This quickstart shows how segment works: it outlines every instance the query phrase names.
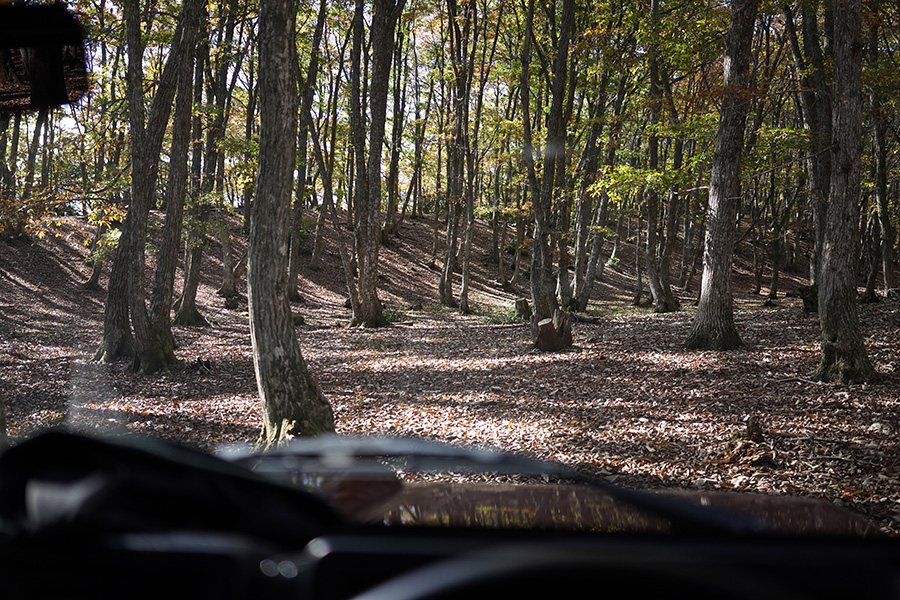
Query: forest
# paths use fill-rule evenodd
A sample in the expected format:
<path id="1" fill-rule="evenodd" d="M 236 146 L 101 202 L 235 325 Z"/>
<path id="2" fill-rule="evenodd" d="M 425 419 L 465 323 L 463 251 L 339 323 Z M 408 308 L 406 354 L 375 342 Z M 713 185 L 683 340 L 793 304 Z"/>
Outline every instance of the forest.
<path id="1" fill-rule="evenodd" d="M 84 25 L 91 82 L 86 98 L 65 107 L 0 115 L 0 229 L 4 426 L 13 440 L 38 427 L 108 410 L 115 425 L 137 430 L 173 419 L 159 434 L 207 448 L 218 440 L 275 444 L 287 437 L 328 431 L 400 433 L 501 445 L 583 465 L 645 485 L 701 485 L 819 495 L 852 504 L 893 532 L 900 528 L 894 481 L 898 472 L 897 366 L 898 108 L 900 16 L 896 2 L 816 0 L 605 0 L 387 0 L 331 2 L 205 0 L 74 0 L 68 4 Z M 188 422 L 159 408 L 167 388 L 187 390 Z M 521 415 L 533 403 L 559 404 L 551 423 Z M 570 338 L 561 352 L 541 352 L 543 324 L 551 337 Z M 66 339 L 48 356 L 37 331 L 56 331 Z M 471 428 L 437 425 L 467 412 Z M 79 379 L 84 390 L 62 390 L 57 379 Z M 47 384 L 58 405 L 34 400 Z M 455 393 L 453 371 L 472 391 Z M 703 434 L 717 440 L 698 456 Z M 441 397 L 415 407 L 413 395 Z M 213 427 L 198 440 L 185 432 Z M 605 434 L 617 449 L 601 452 Z M 380 375 L 366 382 L 364 364 Z M 43 314 L 59 328 L 36 324 Z M 20 385 L 28 373 L 41 383 Z"/>

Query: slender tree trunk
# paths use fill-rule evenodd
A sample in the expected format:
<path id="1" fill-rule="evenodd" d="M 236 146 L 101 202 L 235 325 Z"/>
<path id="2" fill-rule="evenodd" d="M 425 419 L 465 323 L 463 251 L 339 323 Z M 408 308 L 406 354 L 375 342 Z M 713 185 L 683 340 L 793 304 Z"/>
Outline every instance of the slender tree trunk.
<path id="1" fill-rule="evenodd" d="M 98 254 L 102 238 L 107 230 L 107 226 L 102 224 L 97 226 L 91 248 L 91 253 L 92 257 L 89 262 L 91 269 L 91 275 L 84 285 L 84 289 L 94 291 L 101 289 L 99 283 L 102 272 L 103 260 Z"/>
<path id="2" fill-rule="evenodd" d="M 403 56 L 403 38 L 404 32 L 402 25 L 398 27 L 394 48 L 393 73 L 394 71 L 392 122 L 391 135 L 389 151 L 389 164 L 387 180 L 387 204 L 381 230 L 383 243 L 387 242 L 389 238 L 399 230 L 401 219 L 398 215 L 399 205 L 399 165 L 405 119 L 406 101 L 404 81 L 404 75 L 407 70 Z"/>
<path id="3" fill-rule="evenodd" d="M 3 190 L 7 198 L 15 198 L 16 194 L 16 179 L 18 160 L 18 152 L 21 129 L 22 112 L 17 112 L 13 119 L 13 129 L 10 141 L 9 157 L 4 175 Z"/>
<path id="4" fill-rule="evenodd" d="M 685 345 L 691 349 L 727 350 L 740 346 L 742 342 L 734 324 L 731 276 L 736 229 L 736 219 L 741 198 L 741 159 L 743 136 L 749 97 L 746 91 L 750 59 L 750 51 L 759 0 L 737 0 L 732 3 L 731 22 L 726 40 L 724 84 L 724 93 L 714 154 L 709 193 L 709 201 L 700 304 Z"/>
<path id="5" fill-rule="evenodd" d="M 475 226 L 476 187 L 481 188 L 478 164 L 482 155 L 479 145 L 485 87 L 487 83 L 487 70 L 480 68 L 477 93 L 475 100 L 475 111 L 471 136 L 467 134 L 466 145 L 466 155 L 467 171 L 465 197 L 466 228 L 462 248 L 462 279 L 460 293 L 460 312 L 464 314 L 470 313 L 469 296 L 471 273 L 471 258 Z M 471 44 L 470 58 L 466 67 L 469 73 L 468 80 L 470 87 L 474 82 L 476 54 L 475 49 L 480 38 L 484 40 L 480 58 L 477 59 L 480 64 L 493 64 L 499 33 L 500 20 L 495 21 L 497 28 L 494 32 L 490 50 L 488 50 L 488 39 L 486 33 L 486 15 L 480 15 L 480 22 L 475 2 L 470 3 L 473 25 L 473 38 Z M 466 121 L 470 120 L 466 114 Z M 471 95 L 470 89 L 467 95 Z"/>
<path id="6" fill-rule="evenodd" d="M 309 269 L 316 270 L 320 268 L 321 256 L 324 246 L 326 218 L 333 217 L 334 234 L 340 250 L 346 280 L 351 299 L 351 307 L 359 305 L 352 271 L 344 243 L 341 229 L 339 228 L 334 201 L 333 174 L 337 149 L 338 97 L 341 84 L 341 72 L 332 73 L 329 84 L 330 96 L 327 104 L 330 108 L 328 112 L 331 123 L 329 149 L 327 157 L 323 151 L 316 127 L 309 127 L 323 190 L 323 196 L 319 206 L 319 211 L 316 224 L 314 248 L 309 264 Z M 344 51 L 352 33 L 348 32 L 348 36 L 341 47 L 340 60 L 344 58 Z M 310 111 L 306 116 L 309 122 L 313 122 L 310 105 Z M 322 131 L 329 130 L 323 123 Z"/>
<path id="7" fill-rule="evenodd" d="M 457 270 L 457 265 L 460 211 L 462 199 L 452 194 L 456 187 L 449 182 L 454 176 L 448 176 L 447 202 L 448 210 L 447 214 L 445 254 L 439 281 L 439 296 L 441 305 L 449 307 L 457 307 L 458 304 L 453 294 L 453 281 L 454 275 Z M 448 165 L 453 159 L 448 156 Z"/>
<path id="8" fill-rule="evenodd" d="M 209 207 L 203 198 L 205 185 L 203 181 L 204 153 L 202 137 L 203 125 L 201 114 L 195 111 L 192 121 L 192 147 L 190 181 L 190 192 L 193 197 L 193 204 L 187 212 L 186 221 L 188 225 L 184 247 L 182 292 L 175 303 L 175 312 L 173 323 L 180 326 L 203 327 L 208 326 L 208 322 L 198 308 L 196 301 L 196 296 L 199 284 Z M 193 100 L 195 105 L 200 106 L 203 101 L 204 76 L 209 60 L 208 38 L 204 38 L 196 53 L 197 57 L 193 88 Z"/>
<path id="9" fill-rule="evenodd" d="M 862 120 L 861 115 L 861 59 L 862 47 L 861 0 L 834 0 L 834 104 L 832 108 L 833 158 L 831 177 L 831 195 L 826 223 L 818 293 L 819 314 L 823 338 L 820 363 L 815 376 L 822 381 L 865 382 L 875 374 L 868 358 L 857 315 L 857 259 L 859 247 L 859 211 Z"/>
<path id="10" fill-rule="evenodd" d="M 867 217 L 861 214 L 863 222 L 859 224 L 862 232 L 862 240 L 863 248 L 862 257 L 867 268 L 865 279 L 865 289 L 858 299 L 858 304 L 870 304 L 879 300 L 876 290 L 878 277 L 881 269 L 881 235 L 879 222 L 876 214 L 871 214 Z"/>
<path id="11" fill-rule="evenodd" d="M 534 0 L 529 0 L 527 6 L 525 38 L 522 51 L 520 89 L 522 109 L 524 152 L 524 160 L 526 168 L 526 185 L 534 214 L 534 233 L 532 247 L 532 256 L 530 284 L 534 314 L 539 319 L 551 318 L 553 311 L 547 279 L 550 256 L 548 245 L 549 226 L 535 167 L 531 119 L 530 78 L 531 55 L 533 38 Z M 545 177 L 552 173 L 552 169 L 547 169 L 545 164 Z"/>
<path id="12" fill-rule="evenodd" d="M 230 300 L 235 301 L 238 294 L 238 271 L 233 253 L 233 238 L 227 216 L 221 209 L 217 208 L 215 220 L 215 232 L 219 242 L 221 250 L 222 272 L 222 282 L 215 294 L 226 299 L 226 303 Z"/>
<path id="13" fill-rule="evenodd" d="M 363 3 L 358 0 L 355 13 L 351 75 L 351 132 L 356 160 L 355 192 L 356 248 L 359 271 L 358 285 L 360 301 L 353 314 L 352 325 L 377 328 L 386 324 L 382 305 L 377 292 L 378 263 L 381 219 L 381 172 L 386 123 L 387 102 L 390 80 L 395 26 L 406 0 L 376 0 L 371 25 L 371 76 L 367 105 L 370 111 L 368 154 L 366 154 L 365 133 L 361 112 L 360 99 L 361 74 L 360 61 L 362 52 L 363 24 Z"/>
<path id="14" fill-rule="evenodd" d="M 11 118 L 11 114 L 3 112 L 0 116 L 0 198 L 4 194 L 8 183 L 9 173 L 9 169 L 6 163 L 6 158 L 8 142 L 8 131 Z"/>
<path id="15" fill-rule="evenodd" d="M 298 95 L 294 71 L 290 68 L 294 36 L 294 13 L 292 0 L 261 0 L 260 5 L 259 28 L 260 63 L 268 66 L 260 73 L 260 103 L 261 117 L 259 163 L 249 242 L 248 290 L 251 336 L 256 377 L 263 410 L 263 425 L 258 445 L 268 448 L 299 435 L 311 435 L 334 430 L 333 411 L 307 368 L 296 339 L 288 297 L 287 273 L 290 205 L 297 129 Z"/>
<path id="16" fill-rule="evenodd" d="M 447 0 L 447 29 L 449 37 L 450 62 L 454 74 L 453 85 L 452 121 L 453 125 L 452 136 L 447 145 L 447 174 L 448 214 L 445 258 L 439 283 L 439 297 L 442 305 L 453 307 L 458 305 L 452 290 L 454 275 L 458 267 L 459 247 L 459 223 L 461 216 L 465 215 L 468 224 L 468 203 L 470 198 L 466 184 L 466 159 L 470 150 L 469 127 L 469 109 L 474 41 L 478 34 L 477 26 L 473 32 L 476 16 L 476 5 L 473 1 L 465 4 L 463 13 L 459 14 L 456 0 Z"/>
<path id="17" fill-rule="evenodd" d="M 301 92 L 299 122 L 296 199 L 292 219 L 288 273 L 289 281 L 289 298 L 293 301 L 299 300 L 299 273 L 303 241 L 301 233 L 302 229 L 302 216 L 307 193 L 308 161 L 308 149 L 309 129 L 315 125 L 308 117 L 315 94 L 319 71 L 319 60 L 320 48 L 327 12 L 327 1 L 320 0 L 319 7 L 310 50 L 310 59 L 305 78 L 301 82 Z M 299 73 L 299 63 L 295 66 Z"/>
<path id="18" fill-rule="evenodd" d="M 598 220 L 594 208 L 595 194 L 590 191 L 590 184 L 594 182 L 599 163 L 600 147 L 599 139 L 603 128 L 602 112 L 606 104 L 606 88 L 608 84 L 609 70 L 604 73 L 598 92 L 598 98 L 593 104 L 590 111 L 591 120 L 583 153 L 578 169 L 582 181 L 578 194 L 576 206 L 574 269 L 574 294 L 569 307 L 579 311 L 585 311 L 593 282 L 587 280 L 588 262 L 593 250 L 593 242 L 604 237 L 593 227 Z"/>
<path id="19" fill-rule="evenodd" d="M 474 191 L 466 190 L 465 214 L 466 228 L 464 232 L 463 241 L 461 250 L 462 258 L 462 272 L 459 307 L 460 313 L 469 315 L 472 311 L 469 304 L 470 274 L 471 253 L 475 227 L 474 206 Z"/>
<path id="20" fill-rule="evenodd" d="M 196 294 L 199 287 L 203 248 L 205 242 L 209 209 L 206 194 L 210 189 L 212 178 L 208 172 L 204 180 L 204 169 L 203 122 L 201 113 L 196 110 L 192 121 L 193 137 L 191 156 L 190 191 L 193 202 L 187 213 L 188 229 L 185 242 L 182 292 L 175 304 L 174 324 L 184 326 L 207 327 L 208 323 L 198 308 L 196 301 Z M 205 75 L 209 64 L 209 38 L 204 36 L 196 51 L 196 65 L 193 88 L 194 105 L 202 106 Z"/>
<path id="21" fill-rule="evenodd" d="M 771 253 L 771 266 L 772 270 L 769 285 L 768 299 L 773 300 L 778 298 L 780 270 L 782 259 L 782 239 L 776 236 L 770 243 Z"/>
<path id="22" fill-rule="evenodd" d="M 643 306 L 643 270 L 640 251 L 641 245 L 642 218 L 638 216 L 636 229 L 635 244 L 635 291 L 632 303 L 635 306 Z M 638 200 L 636 203 L 639 207 L 643 202 L 641 198 L 643 195 L 643 190 L 638 192 Z M 631 221 L 629 217 L 629 226 Z"/>
<path id="23" fill-rule="evenodd" d="M 189 246 L 185 252 L 184 277 L 182 293 L 175 305 L 176 311 L 173 321 L 175 325 L 195 327 L 207 327 L 209 323 L 199 309 L 196 302 L 196 297 L 200 282 L 201 266 L 203 255 L 203 240 L 196 240 L 193 246 Z"/>
<path id="24" fill-rule="evenodd" d="M 40 146 L 41 135 L 48 124 L 48 108 L 43 108 L 39 110 L 32 135 L 32 140 L 29 149 L 26 162 L 26 170 L 21 197 L 22 202 L 30 199 L 35 177 L 37 156 Z"/>
<path id="25" fill-rule="evenodd" d="M 532 259 L 531 288 L 534 311 L 538 319 L 549 318 L 558 307 L 556 296 L 551 290 L 551 256 L 549 244 L 550 226 L 549 217 L 555 185 L 565 186 L 565 181 L 556 181 L 559 176 L 559 161 L 565 161 L 566 147 L 565 124 L 563 115 L 566 87 L 569 42 L 574 28 L 574 0 L 564 0 L 557 52 L 553 66 L 553 77 L 551 85 L 551 104 L 547 119 L 547 137 L 545 145 L 540 186 L 538 185 L 533 156 L 530 106 L 530 64 L 533 33 L 534 1 L 529 0 L 525 37 L 522 56 L 522 69 L 520 87 L 523 113 L 525 160 L 535 219 L 535 230 Z"/>
<path id="26" fill-rule="evenodd" d="M 646 272 L 655 312 L 662 313 L 675 311 L 679 308 L 668 286 L 668 272 L 669 260 L 659 236 L 660 192 L 654 185 L 647 193 Z M 659 49 L 654 43 L 649 52 L 650 85 L 649 90 L 651 133 L 648 142 L 648 168 L 652 171 L 659 170 L 659 147 L 660 137 L 657 131 L 657 126 L 661 121 L 663 91 L 660 79 L 659 56 Z M 659 27 L 658 22 L 660 18 L 658 0 L 652 0 L 650 9 L 651 21 L 654 27 Z"/>
<path id="27" fill-rule="evenodd" d="M 0 394 L 0 452 L 4 451 L 8 445 L 7 428 L 7 415 L 5 398 Z"/>
<path id="28" fill-rule="evenodd" d="M 246 111 L 244 131 L 245 139 L 249 140 L 254 139 L 256 118 L 256 86 L 253 55 L 251 54 L 248 64 L 248 76 L 247 91 L 248 97 Z M 248 235 L 251 217 L 252 201 L 255 186 L 255 182 L 248 176 L 242 191 L 243 232 Z M 251 164 L 252 158 L 252 150 L 246 149 L 244 155 L 245 164 Z"/>
<path id="29" fill-rule="evenodd" d="M 313 248 L 308 267 L 313 271 L 321 269 L 321 258 L 324 247 L 325 231 L 325 225 L 327 214 L 326 203 L 323 201 L 318 204 L 316 223 L 314 234 L 314 241 Z"/>
<path id="30" fill-rule="evenodd" d="M 797 33 L 791 9 L 786 3 L 781 7 L 785 18 L 785 30 L 788 36 L 802 88 L 800 95 L 801 107 L 805 129 L 810 132 L 811 139 L 806 159 L 810 197 L 810 204 L 812 208 L 815 234 L 814 250 L 811 257 L 810 284 L 816 286 L 823 249 L 825 223 L 831 174 L 831 153 L 828 147 L 832 138 L 831 128 L 832 124 L 830 98 L 831 91 L 825 72 L 825 59 L 820 45 L 819 18 L 817 13 L 818 1 L 806 0 L 800 3 L 802 19 L 802 39 Z M 830 22 L 830 9 L 826 9 L 826 22 Z M 830 32 L 826 31 L 826 45 L 830 37 Z"/>
<path id="31" fill-rule="evenodd" d="M 174 356 L 175 343 L 172 331 L 171 311 L 174 293 L 174 285 L 178 253 L 181 241 L 184 208 L 187 194 L 188 164 L 188 154 L 190 147 L 191 130 L 193 61 L 186 61 L 178 73 L 177 92 L 173 120 L 168 183 L 166 193 L 166 223 L 158 255 L 150 308 L 150 321 L 153 334 L 159 341 L 162 353 L 169 359 Z"/>
<path id="32" fill-rule="evenodd" d="M 881 233 L 881 260 L 885 294 L 889 290 L 897 287 L 894 265 L 895 253 L 894 248 L 896 233 L 889 208 L 887 135 L 889 127 L 889 122 L 881 92 L 874 81 L 869 97 L 874 121 L 875 190 L 875 198 Z M 879 59 L 878 42 L 878 25 L 873 23 L 870 30 L 869 51 L 871 64 L 877 67 Z"/>

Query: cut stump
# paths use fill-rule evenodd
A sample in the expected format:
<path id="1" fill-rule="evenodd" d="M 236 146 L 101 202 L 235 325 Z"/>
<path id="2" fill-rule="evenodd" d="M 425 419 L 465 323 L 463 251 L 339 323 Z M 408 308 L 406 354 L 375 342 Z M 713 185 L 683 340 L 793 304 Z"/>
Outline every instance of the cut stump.
<path id="1" fill-rule="evenodd" d="M 555 310 L 553 318 L 541 319 L 533 315 L 530 320 L 535 349 L 547 352 L 556 352 L 573 345 L 572 325 L 574 320 L 569 314 L 559 310 Z"/>

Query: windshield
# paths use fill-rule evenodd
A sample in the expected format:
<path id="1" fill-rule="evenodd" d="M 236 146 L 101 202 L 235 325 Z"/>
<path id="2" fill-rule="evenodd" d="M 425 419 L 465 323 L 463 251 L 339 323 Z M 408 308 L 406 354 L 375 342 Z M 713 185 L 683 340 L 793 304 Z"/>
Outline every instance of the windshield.
<path id="1" fill-rule="evenodd" d="M 372 476 L 355 453 L 335 480 L 331 465 L 247 463 L 260 475 L 314 490 L 346 516 L 369 524 L 678 531 L 687 525 L 753 531 L 761 514 L 790 534 L 818 533 L 822 505 L 855 533 L 900 534 L 900 451 L 896 201 L 891 199 L 894 107 L 889 100 L 896 40 L 876 23 L 896 23 L 895 8 L 863 8 L 854 33 L 832 32 L 838 41 L 868 35 L 870 55 L 821 57 L 824 16 L 805 6 L 739 12 L 740 2 L 577 6 L 572 2 L 375 2 L 356 5 L 182 1 L 139 10 L 130 4 L 72 2 L 83 26 L 91 92 L 79 101 L 73 93 L 30 112 L 9 105 L 0 112 L 0 442 L 15 448 L 45 428 L 160 439 L 207 453 L 239 443 L 276 456 L 286 443 L 327 433 L 400 438 L 504 452 L 511 462 L 470 469 L 473 454 L 449 454 L 438 472 L 382 457 Z M 826 82 L 845 77 L 862 122 L 836 135 L 809 106 L 827 101 L 837 124 L 850 100 L 833 100 Z M 0 87 L 29 78 L 20 43 L 0 41 Z M 66 43 L 63 81 L 76 79 L 80 46 Z M 845 169 L 820 162 L 846 149 Z"/>

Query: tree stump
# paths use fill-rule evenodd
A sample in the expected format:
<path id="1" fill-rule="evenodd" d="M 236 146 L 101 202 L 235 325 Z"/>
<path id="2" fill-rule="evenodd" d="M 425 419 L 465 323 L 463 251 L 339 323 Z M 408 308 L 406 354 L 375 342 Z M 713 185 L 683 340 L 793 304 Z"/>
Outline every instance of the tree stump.
<path id="1" fill-rule="evenodd" d="M 553 318 L 539 319 L 536 315 L 530 318 L 532 334 L 535 349 L 546 352 L 556 352 L 573 345 L 572 326 L 574 319 L 568 314 L 560 310 L 556 310 Z"/>
<path id="2" fill-rule="evenodd" d="M 818 287 L 814 285 L 812 286 L 800 286 L 798 293 L 802 300 L 804 313 L 818 313 Z"/>
<path id="3" fill-rule="evenodd" d="M 553 319 L 553 324 L 562 341 L 564 347 L 571 347 L 573 343 L 572 326 L 575 319 L 570 314 L 558 309 L 554 312 Z"/>
<path id="4" fill-rule="evenodd" d="M 526 322 L 530 321 L 532 316 L 532 312 L 529 304 L 527 298 L 520 298 L 515 301 L 515 309 L 517 317 L 521 320 Z"/>

